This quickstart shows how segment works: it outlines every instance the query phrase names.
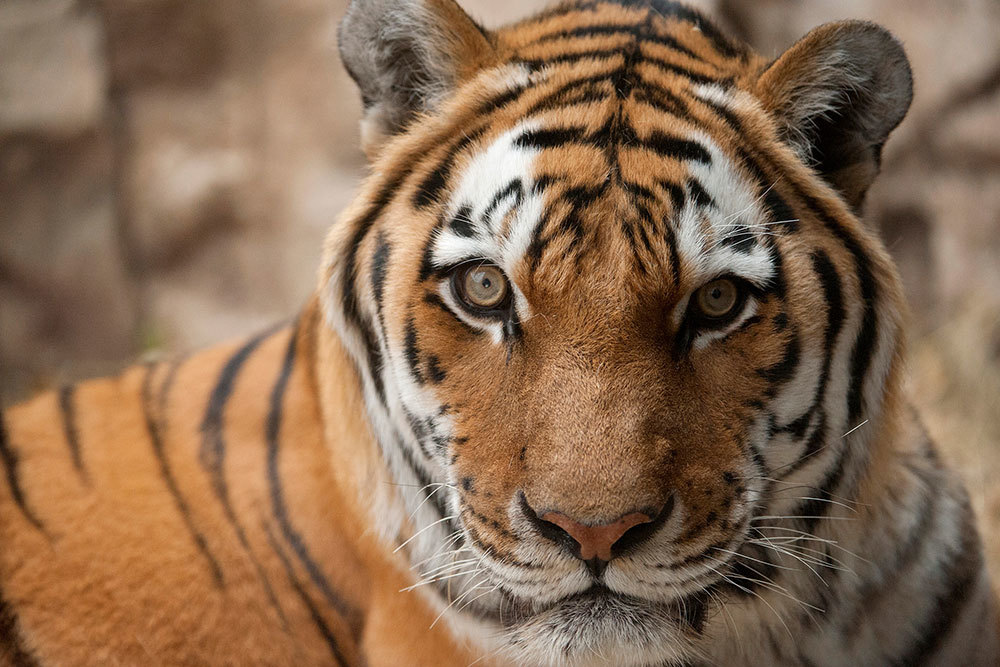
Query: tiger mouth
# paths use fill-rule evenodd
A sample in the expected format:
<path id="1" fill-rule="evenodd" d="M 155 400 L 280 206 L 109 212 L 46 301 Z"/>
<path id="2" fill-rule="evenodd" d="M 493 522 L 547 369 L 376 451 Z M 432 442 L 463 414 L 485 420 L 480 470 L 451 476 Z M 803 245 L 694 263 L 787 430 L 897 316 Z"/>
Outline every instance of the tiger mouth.
<path id="1" fill-rule="evenodd" d="M 501 607 L 504 612 L 497 618 L 505 629 L 510 629 L 544 617 L 573 618 L 577 623 L 614 621 L 623 617 L 635 618 L 639 614 L 648 615 L 660 622 L 667 621 L 679 626 L 690 628 L 697 631 L 703 623 L 710 595 L 708 588 L 668 602 L 659 602 L 614 591 L 600 583 L 594 583 L 590 588 L 541 605 L 526 599 L 503 592 Z"/>

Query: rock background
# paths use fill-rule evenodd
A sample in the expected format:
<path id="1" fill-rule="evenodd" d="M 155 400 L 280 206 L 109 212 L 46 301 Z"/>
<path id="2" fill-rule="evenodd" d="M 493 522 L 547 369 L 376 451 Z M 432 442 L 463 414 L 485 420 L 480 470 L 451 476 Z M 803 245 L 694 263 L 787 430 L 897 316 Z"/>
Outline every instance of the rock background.
<path id="1" fill-rule="evenodd" d="M 294 313 L 312 289 L 324 232 L 351 196 L 365 168 L 357 143 L 358 95 L 336 59 L 336 25 L 347 0 L 4 0 L 0 5 L 0 395 L 7 403 L 54 382 L 110 372 L 149 351 L 189 349 L 247 332 Z M 1000 4 L 994 0 L 755 0 L 707 0 L 697 3 L 767 56 L 775 56 L 813 26 L 839 18 L 869 18 L 887 26 L 903 39 L 914 65 L 917 98 L 910 115 L 887 146 L 883 176 L 870 195 L 866 217 L 879 226 L 903 273 L 914 313 L 910 381 L 931 430 L 966 476 L 996 569 L 1000 575 L 1000 489 L 990 482 L 1000 476 L 1000 37 Z M 525 14 L 542 4 L 531 0 L 463 0 L 469 12 L 490 26 Z"/>

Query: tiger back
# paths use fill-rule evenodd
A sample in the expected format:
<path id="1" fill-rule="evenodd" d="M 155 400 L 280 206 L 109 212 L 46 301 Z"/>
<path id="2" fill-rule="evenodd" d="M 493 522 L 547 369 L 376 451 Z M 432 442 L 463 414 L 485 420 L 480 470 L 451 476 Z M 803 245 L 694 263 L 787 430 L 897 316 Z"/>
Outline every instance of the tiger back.
<path id="1" fill-rule="evenodd" d="M 913 85 L 903 48 L 883 28 L 859 21 L 820 26 L 771 62 L 728 37 L 697 11 L 667 0 L 580 0 L 562 3 L 514 25 L 487 32 L 451 0 L 354 0 L 341 26 L 339 49 L 363 101 L 362 140 L 373 171 L 328 235 L 316 292 L 295 321 L 235 343 L 48 392 L 2 413 L 0 434 L 0 664 L 673 665 L 995 665 L 1000 659 L 995 601 L 966 492 L 935 451 L 901 386 L 906 314 L 897 272 L 880 241 L 858 218 L 885 141 L 909 108 Z"/>

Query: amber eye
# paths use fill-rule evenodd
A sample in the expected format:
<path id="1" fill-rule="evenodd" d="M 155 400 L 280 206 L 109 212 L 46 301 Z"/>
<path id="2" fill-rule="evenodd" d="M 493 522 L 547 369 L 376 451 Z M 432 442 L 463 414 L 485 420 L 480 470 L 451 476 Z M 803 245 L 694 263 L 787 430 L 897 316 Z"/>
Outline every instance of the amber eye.
<path id="1" fill-rule="evenodd" d="M 743 297 L 740 287 L 732 280 L 727 278 L 722 278 L 713 281 L 698 289 L 693 298 L 694 306 L 701 317 L 708 320 L 720 320 L 732 315 L 742 303 Z"/>
<path id="2" fill-rule="evenodd" d="M 499 310 L 507 301 L 510 294 L 510 288 L 507 280 L 500 268 L 494 265 L 480 261 L 466 263 L 459 267 L 454 274 L 453 285 L 459 299 L 469 308 L 475 310 Z"/>

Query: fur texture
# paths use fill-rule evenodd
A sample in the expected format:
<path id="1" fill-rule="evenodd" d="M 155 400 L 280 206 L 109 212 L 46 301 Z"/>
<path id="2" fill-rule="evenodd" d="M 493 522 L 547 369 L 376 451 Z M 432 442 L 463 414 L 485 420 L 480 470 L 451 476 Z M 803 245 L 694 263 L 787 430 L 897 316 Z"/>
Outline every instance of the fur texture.
<path id="1" fill-rule="evenodd" d="M 667 0 L 579 0 L 489 34 L 450 0 L 354 0 L 341 30 L 342 56 L 362 91 L 372 175 L 329 234 L 317 293 L 294 323 L 242 342 L 43 395 L 7 412 L 0 423 L 0 663 L 488 665 L 994 665 L 1000 660 L 995 604 L 965 491 L 935 453 L 901 388 L 905 310 L 895 269 L 878 238 L 855 217 L 888 135 L 904 115 L 911 96 L 909 68 L 897 42 L 880 27 L 855 21 L 817 28 L 772 64 L 725 36 L 700 14 Z M 570 534 L 542 517 L 558 515 L 595 529 L 627 517 L 646 517 L 610 547 L 613 559 L 584 562 Z M 502 270 L 507 296 L 499 311 L 470 306 L 458 277 L 469 262 Z M 721 278 L 738 287 L 740 297 L 724 320 L 699 316 L 701 288 Z"/>

